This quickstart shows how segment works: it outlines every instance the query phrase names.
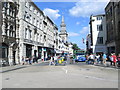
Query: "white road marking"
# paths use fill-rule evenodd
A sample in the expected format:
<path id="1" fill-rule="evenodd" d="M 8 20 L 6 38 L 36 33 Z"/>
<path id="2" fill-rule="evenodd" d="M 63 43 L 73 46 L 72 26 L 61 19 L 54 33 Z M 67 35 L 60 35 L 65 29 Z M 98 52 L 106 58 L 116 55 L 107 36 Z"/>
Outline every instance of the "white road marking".
<path id="1" fill-rule="evenodd" d="M 62 68 L 66 73 L 67 75 L 68 70 L 67 70 L 63 68 Z"/>

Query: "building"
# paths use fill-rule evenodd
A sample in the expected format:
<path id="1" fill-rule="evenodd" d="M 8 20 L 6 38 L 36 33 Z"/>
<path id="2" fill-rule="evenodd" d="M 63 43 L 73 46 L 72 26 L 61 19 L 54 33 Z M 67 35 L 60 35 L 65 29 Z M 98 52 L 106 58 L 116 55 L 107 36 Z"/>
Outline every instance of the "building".
<path id="1" fill-rule="evenodd" d="M 61 33 L 59 35 L 58 28 L 48 16 L 44 15 L 44 13 L 30 0 L 26 0 L 22 2 L 16 1 L 16 0 L 12 2 L 12 0 L 9 1 L 11 2 L 8 2 L 0 3 L 1 8 L 2 8 L 1 13 L 3 18 L 2 19 L 2 41 L 2 45 L 0 48 L 1 50 L 2 48 L 2 60 L 4 60 L 9 64 L 11 65 L 16 64 L 20 64 L 22 61 L 22 57 L 26 58 L 30 58 L 37 57 L 42 60 L 46 60 L 51 58 L 49 57 L 59 54 L 61 54 L 63 51 L 67 53 L 72 52 L 72 44 L 68 44 L 67 39 L 68 35 L 66 30 L 66 26 L 64 22 L 64 17 L 62 17 L 61 29 Z"/>
<path id="2" fill-rule="evenodd" d="M 56 39 L 56 35 L 58 35 L 57 32 L 58 34 L 58 29 L 51 19 L 47 16 L 43 15 L 45 14 L 31 1 L 31 2 L 24 1 L 26 2 L 20 2 L 19 17 L 20 22 L 19 33 L 19 47 L 20 61 L 22 58 L 22 56 L 26 58 L 29 58 L 34 56 L 35 57 L 39 57 L 37 58 L 42 59 L 44 60 L 49 59 L 51 55 L 55 55 L 53 54 L 55 53 L 54 48 L 58 47 L 56 46 L 57 42 Z"/>
<path id="3" fill-rule="evenodd" d="M 86 38 L 86 48 L 87 54 L 88 54 L 92 53 L 91 42 L 91 34 L 88 34 Z"/>
<path id="4" fill-rule="evenodd" d="M 116 54 L 120 53 L 120 1 L 118 2 L 109 2 L 105 9 L 106 18 L 106 22 L 107 34 L 107 44 L 106 42 L 107 46 L 107 50 L 109 54 L 113 52 L 117 53 Z"/>
<path id="5" fill-rule="evenodd" d="M 91 14 L 90 19 L 90 29 L 91 39 L 91 43 L 92 53 L 107 53 L 106 46 L 106 19 L 104 14 L 102 15 L 98 15 L 92 16 Z"/>
<path id="6" fill-rule="evenodd" d="M 16 51 L 17 53 L 18 41 L 17 43 L 18 28 L 19 25 L 18 20 L 18 13 L 19 7 L 18 2 L 19 4 L 18 0 L 7 0 L 6 2 L 6 0 L 2 2 L 0 6 L 2 6 L 2 21 L 1 19 L 2 23 L 2 48 L 1 46 L 2 50 L 2 60 L 4 63 L 5 61 L 7 65 L 10 64 L 8 65 L 16 64 L 17 59 L 16 61 L 17 54 Z"/>

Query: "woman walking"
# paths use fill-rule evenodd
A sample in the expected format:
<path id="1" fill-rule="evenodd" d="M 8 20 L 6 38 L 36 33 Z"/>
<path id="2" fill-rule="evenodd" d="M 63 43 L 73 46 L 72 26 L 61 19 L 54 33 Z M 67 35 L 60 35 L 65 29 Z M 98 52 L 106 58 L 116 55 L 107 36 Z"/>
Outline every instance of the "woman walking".
<path id="1" fill-rule="evenodd" d="M 117 60 L 118 64 L 117 66 L 120 67 L 120 52 L 117 57 L 118 62 Z"/>
<path id="2" fill-rule="evenodd" d="M 117 67 L 117 63 L 115 62 L 117 62 L 117 58 L 114 52 L 112 56 L 113 60 L 113 66 Z"/>

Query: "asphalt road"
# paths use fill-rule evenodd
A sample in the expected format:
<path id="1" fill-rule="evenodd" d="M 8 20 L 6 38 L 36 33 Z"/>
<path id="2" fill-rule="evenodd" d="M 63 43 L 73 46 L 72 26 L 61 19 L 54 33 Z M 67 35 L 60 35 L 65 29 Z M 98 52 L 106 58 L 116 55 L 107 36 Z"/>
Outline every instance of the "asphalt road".
<path id="1" fill-rule="evenodd" d="M 69 64 L 65 66 L 50 66 L 49 67 L 48 62 L 44 62 L 38 64 L 16 70 L 11 71 L 3 73 L 2 74 L 2 87 L 5 88 L 118 88 L 118 70 L 116 69 L 104 67 L 97 66 L 91 65 L 87 65 L 83 62 L 81 62 L 77 64 Z"/>

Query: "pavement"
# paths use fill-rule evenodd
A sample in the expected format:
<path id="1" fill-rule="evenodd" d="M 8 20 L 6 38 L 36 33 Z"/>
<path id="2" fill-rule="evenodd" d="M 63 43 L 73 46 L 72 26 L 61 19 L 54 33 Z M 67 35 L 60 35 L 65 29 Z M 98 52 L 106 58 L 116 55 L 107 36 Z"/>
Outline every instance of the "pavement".
<path id="1" fill-rule="evenodd" d="M 29 67 L 19 69 L 17 70 L 9 71 L 11 72 L 2 73 L 2 87 L 5 88 L 117 88 L 118 86 L 118 70 L 114 69 L 109 69 L 105 67 L 103 67 L 92 65 L 88 65 L 84 62 L 77 63 L 73 64 L 69 64 L 69 63 L 65 66 L 55 66 L 53 65 L 49 66 L 49 62 L 43 62 L 41 63 L 36 64 L 32 65 L 27 66 Z"/>
<path id="2" fill-rule="evenodd" d="M 26 64 L 28 65 L 19 65 L 21 64 L 17 65 L 14 65 L 10 66 L 0 67 L 0 73 L 3 73 L 16 70 L 29 67 L 32 66 L 39 64 L 43 62 L 49 62 L 47 61 L 40 61 L 37 63 L 32 63 L 32 65 Z"/>
<path id="3" fill-rule="evenodd" d="M 0 67 L 0 73 L 3 73 L 16 70 L 29 67 L 31 66 L 38 65 L 41 63 L 49 62 L 49 60 L 45 61 L 39 61 L 38 63 L 34 63 L 31 65 L 16 65 L 3 67 Z M 113 66 L 112 67 L 108 61 L 106 64 L 106 66 L 101 64 L 96 64 L 91 66 L 106 68 L 111 69 L 120 69 L 120 68 L 117 68 Z"/>

